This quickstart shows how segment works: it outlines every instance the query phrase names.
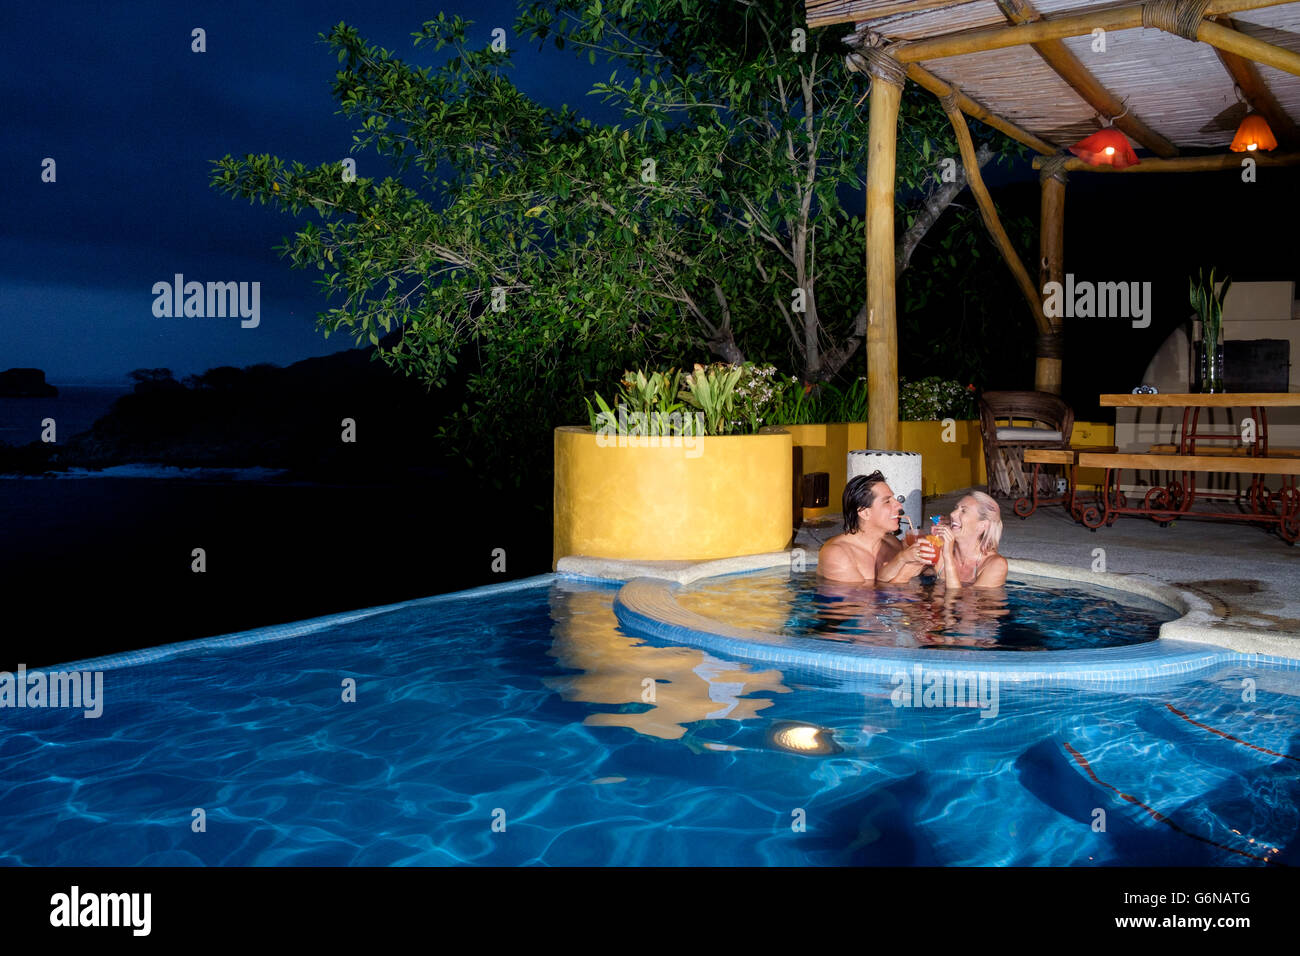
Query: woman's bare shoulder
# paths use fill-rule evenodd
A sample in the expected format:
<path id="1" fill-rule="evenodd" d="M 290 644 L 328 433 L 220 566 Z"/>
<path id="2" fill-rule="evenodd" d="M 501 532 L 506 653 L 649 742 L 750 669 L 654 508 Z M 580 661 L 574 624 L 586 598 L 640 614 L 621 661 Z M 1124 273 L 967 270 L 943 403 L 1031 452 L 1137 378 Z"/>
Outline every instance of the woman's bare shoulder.
<path id="1" fill-rule="evenodd" d="M 1005 583 L 1008 570 L 1008 559 L 995 552 L 986 558 L 980 570 L 975 583 L 981 586 L 996 587 Z"/>

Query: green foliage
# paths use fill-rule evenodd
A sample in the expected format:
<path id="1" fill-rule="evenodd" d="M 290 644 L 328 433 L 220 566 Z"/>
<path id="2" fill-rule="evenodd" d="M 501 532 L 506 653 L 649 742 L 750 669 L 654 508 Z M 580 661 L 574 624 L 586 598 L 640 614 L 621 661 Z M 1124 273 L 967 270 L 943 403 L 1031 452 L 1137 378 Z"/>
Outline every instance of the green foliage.
<path id="1" fill-rule="evenodd" d="M 736 386 L 743 372 L 743 367 L 716 363 L 707 367 L 696 364 L 692 372 L 686 376 L 685 386 L 678 395 L 704 414 L 706 435 L 726 435 L 736 430 L 737 423 L 734 419 L 736 400 Z"/>
<path id="2" fill-rule="evenodd" d="M 1193 281 L 1189 276 L 1189 290 L 1190 304 L 1202 322 L 1202 334 L 1205 341 L 1211 343 L 1218 343 L 1222 324 L 1223 303 L 1232 283 L 1231 278 L 1226 278 L 1216 294 L 1215 287 L 1215 268 L 1211 269 L 1208 284 L 1205 280 L 1203 268 L 1198 270 L 1197 281 Z"/>
<path id="3" fill-rule="evenodd" d="M 793 379 L 782 375 L 773 364 L 760 365 L 745 362 L 735 389 L 735 406 L 738 413 L 738 422 L 748 433 L 756 433 L 764 425 L 783 424 L 774 420 L 773 415 L 782 405 L 785 395 L 797 388 L 797 382 Z"/>
<path id="4" fill-rule="evenodd" d="M 436 435 L 470 464 L 480 448 L 510 460 L 503 472 L 522 485 L 549 462 L 553 426 L 597 413 L 583 395 L 625 368 L 676 364 L 704 348 L 730 359 L 743 353 L 802 366 L 805 380 L 828 379 L 835 369 L 806 365 L 851 338 L 862 299 L 863 221 L 842 208 L 840 195 L 861 188 L 868 134 L 858 105 L 867 80 L 844 71 L 840 30 L 811 30 L 805 52 L 791 50 L 791 30 L 806 27 L 802 7 L 787 0 L 718 3 L 707 0 L 522 0 L 515 33 L 614 64 L 609 78 L 590 91 L 624 112 L 619 125 L 595 124 L 567 107 L 555 111 L 530 99 L 506 77 L 511 55 L 469 40 L 469 22 L 439 13 L 414 34 L 417 62 L 406 62 L 342 22 L 322 37 L 340 64 L 332 85 L 339 112 L 353 122 L 358 176 L 345 179 L 337 162 L 313 168 L 266 154 L 216 160 L 211 183 L 224 194 L 278 207 L 302 222 L 279 249 L 295 267 L 316 269 L 329 308 L 317 317 L 322 332 L 373 346 L 382 362 L 435 388 L 464 391 L 462 410 Z M 950 131 L 933 97 L 906 96 L 899 153 L 900 201 L 909 201 L 935 181 L 938 157 L 957 155 Z M 717 419 L 711 427 L 734 428 L 736 412 L 752 429 L 761 415 L 722 387 L 727 379 L 717 371 L 704 373 L 704 391 L 687 390 Z M 805 292 L 806 313 L 794 312 L 793 289 Z"/>
<path id="5" fill-rule="evenodd" d="M 757 433 L 762 427 L 833 422 L 865 422 L 867 407 L 866 378 L 859 378 L 841 388 L 832 383 L 805 384 L 770 365 L 716 363 L 707 367 L 697 364 L 676 394 L 704 415 L 704 430 L 695 433 L 715 435 Z M 677 427 L 668 425 L 667 415 L 682 410 L 682 405 L 669 403 L 669 382 L 676 381 L 677 372 L 655 373 L 625 372 L 616 404 L 612 409 L 598 393 L 594 393 L 595 405 L 587 402 L 589 421 L 593 430 L 619 420 L 618 406 L 625 406 L 626 414 L 645 413 L 649 422 L 662 422 L 658 434 L 679 434 Z"/>
<path id="6" fill-rule="evenodd" d="M 653 372 L 647 375 L 644 371 L 625 372 L 616 401 L 616 408 L 611 408 L 597 391 L 594 395 L 597 409 L 587 400 L 589 419 L 593 431 L 606 427 L 611 427 L 620 420 L 619 409 L 625 410 L 624 415 L 644 415 L 647 427 L 653 435 L 697 435 L 695 415 L 683 414 L 686 406 L 678 400 L 682 385 L 682 374 L 674 368 L 667 373 Z"/>
<path id="7" fill-rule="evenodd" d="M 931 376 L 918 380 L 899 379 L 899 420 L 904 421 L 931 421 L 950 417 L 959 420 L 973 420 L 976 416 L 976 390 L 972 384 L 963 385 L 958 381 L 948 380 L 938 376 Z"/>

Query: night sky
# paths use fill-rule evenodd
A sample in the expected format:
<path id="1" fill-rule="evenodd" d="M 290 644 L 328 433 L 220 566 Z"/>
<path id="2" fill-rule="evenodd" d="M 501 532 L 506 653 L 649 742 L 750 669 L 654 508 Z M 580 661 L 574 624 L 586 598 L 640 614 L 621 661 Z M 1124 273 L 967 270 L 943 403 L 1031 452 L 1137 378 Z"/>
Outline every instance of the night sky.
<path id="1" fill-rule="evenodd" d="M 348 157 L 352 132 L 329 93 L 338 61 L 317 37 L 341 20 L 357 26 L 364 37 L 422 65 L 449 54 L 414 49 L 409 35 L 440 10 L 475 20 L 470 35 L 488 44 L 493 27 L 512 28 L 514 0 L 305 4 L 131 2 L 14 5 L 7 8 L 3 67 L 5 208 L 0 237 L 0 367 L 42 367 L 51 383 L 121 382 L 134 367 L 169 367 L 180 377 L 222 364 L 287 363 L 351 346 L 350 339 L 325 338 L 313 326 L 326 301 L 314 286 L 317 270 L 293 270 L 272 249 L 303 220 L 220 194 L 208 185 L 212 159 L 266 152 L 311 166 Z M 260 281 L 262 318 L 258 328 L 241 328 L 238 318 L 155 318 L 152 284 L 171 280 L 176 272 L 194 281 Z M 519 86 L 549 106 L 580 105 L 595 117 L 596 98 L 585 96 L 593 77 L 569 52 L 517 43 L 512 77 Z M 388 174 L 372 154 L 356 154 L 359 176 Z M 206 53 L 191 52 L 193 28 L 206 30 Z M 55 159 L 57 182 L 41 182 L 42 160 Z"/>
<path id="2" fill-rule="evenodd" d="M 441 10 L 474 20 L 470 35 L 488 45 L 493 27 L 512 28 L 515 0 L 269 4 L 246 1 L 205 5 L 154 2 L 27 4 L 7 10 L 2 165 L 7 201 L 0 231 L 0 367 L 42 367 L 51 383 L 124 382 L 126 373 L 138 367 L 169 367 L 180 377 L 222 364 L 286 363 L 352 346 L 350 338 L 323 338 L 314 317 L 328 305 L 315 286 L 316 270 L 292 270 L 272 249 L 305 221 L 224 196 L 209 186 L 212 159 L 266 152 L 313 166 L 350 156 L 352 130 L 329 94 L 337 62 L 317 36 L 342 19 L 358 27 L 363 36 L 422 66 L 450 53 L 414 49 L 409 35 Z M 1067 200 L 1066 267 L 1084 279 L 1155 279 L 1158 315 L 1153 327 L 1138 334 L 1073 323 L 1071 352 L 1095 377 L 1113 369 L 1115 382 L 1088 381 L 1087 394 L 1130 386 L 1171 328 L 1186 320 L 1186 276 L 1204 263 L 1240 279 L 1297 279 L 1293 232 L 1297 170 L 1261 171 L 1260 185 L 1243 187 L 1236 172 L 1115 179 L 1085 173 L 1072 176 Z M 601 60 L 592 68 L 571 53 L 512 40 L 515 83 L 548 107 L 567 104 L 602 122 L 618 121 L 588 90 L 613 68 Z M 152 286 L 180 272 L 187 280 L 261 282 L 261 323 L 242 329 L 238 318 L 156 318 Z M 1037 222 L 1038 177 L 1021 162 L 985 171 L 1005 216 L 1021 212 Z M 391 170 L 371 153 L 356 154 L 359 175 L 382 177 Z M 206 53 L 191 52 L 193 28 L 206 30 Z M 42 160 L 56 160 L 57 182 L 41 182 Z M 1092 348 L 1109 357 L 1093 363 Z"/>

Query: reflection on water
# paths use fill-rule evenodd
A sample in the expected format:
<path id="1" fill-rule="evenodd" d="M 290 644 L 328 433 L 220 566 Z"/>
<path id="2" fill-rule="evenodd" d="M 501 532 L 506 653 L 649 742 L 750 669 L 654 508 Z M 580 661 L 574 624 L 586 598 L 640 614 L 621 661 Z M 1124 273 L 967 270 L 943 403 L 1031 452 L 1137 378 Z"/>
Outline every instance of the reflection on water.
<path id="1" fill-rule="evenodd" d="M 549 653 L 561 667 L 579 672 L 545 679 L 545 684 L 566 700 L 622 706 L 620 711 L 592 713 L 583 722 L 590 726 L 622 726 L 656 738 L 676 740 L 686 734 L 686 724 L 704 720 L 748 720 L 773 703 L 770 699 L 752 697 L 756 692 L 789 693 L 778 670 L 757 670 L 749 665 L 721 660 L 697 649 L 682 647 L 654 647 L 623 633 L 614 617 L 608 591 L 571 589 L 552 587 L 550 601 L 553 643 Z M 712 749 L 731 749 L 715 744 Z"/>
<path id="2" fill-rule="evenodd" d="M 1123 592 L 1076 583 L 1061 588 L 1010 580 L 1005 587 L 949 589 L 931 579 L 895 586 L 868 586 L 824 581 L 813 572 L 797 573 L 779 570 L 757 574 L 710 579 L 675 592 L 679 605 L 701 615 L 735 626 L 768 633 L 897 648 L 953 648 L 1007 651 L 1037 651 L 1113 647 L 1155 640 L 1163 622 L 1178 616 L 1168 608 Z"/>
<path id="3" fill-rule="evenodd" d="M 1006 588 L 946 590 L 928 583 L 904 587 L 883 587 L 859 586 L 823 581 L 809 595 L 817 615 L 811 630 L 815 637 L 883 646 L 920 647 L 996 647 L 999 642 L 999 621 L 1008 615 Z"/>

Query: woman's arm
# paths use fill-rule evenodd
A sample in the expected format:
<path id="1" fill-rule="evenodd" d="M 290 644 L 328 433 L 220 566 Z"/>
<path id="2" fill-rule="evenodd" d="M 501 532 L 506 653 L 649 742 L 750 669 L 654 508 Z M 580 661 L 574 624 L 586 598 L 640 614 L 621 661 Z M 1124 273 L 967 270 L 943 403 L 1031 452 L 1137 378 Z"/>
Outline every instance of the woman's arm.
<path id="1" fill-rule="evenodd" d="M 941 553 L 942 572 L 946 589 L 962 589 L 962 584 L 958 576 L 956 568 L 956 563 L 953 556 L 955 535 L 950 526 L 946 525 L 935 525 L 934 533 L 939 535 L 943 542 Z"/>

